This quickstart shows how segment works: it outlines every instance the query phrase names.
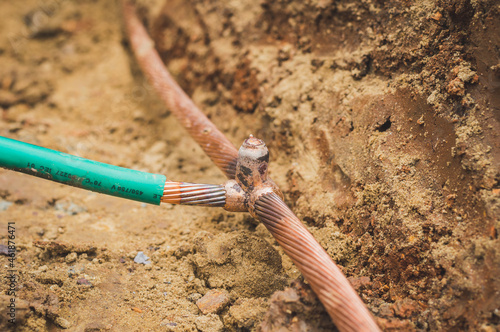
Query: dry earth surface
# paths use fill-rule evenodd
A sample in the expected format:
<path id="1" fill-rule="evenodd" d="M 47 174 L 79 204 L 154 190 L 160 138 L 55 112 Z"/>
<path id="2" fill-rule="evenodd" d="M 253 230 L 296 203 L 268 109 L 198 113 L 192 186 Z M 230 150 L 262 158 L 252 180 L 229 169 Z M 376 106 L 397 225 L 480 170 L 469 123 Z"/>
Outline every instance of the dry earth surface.
<path id="1" fill-rule="evenodd" d="M 380 1 L 372 0 L 269 1 L 143 0 L 136 4 L 169 70 L 187 92 L 237 147 L 251 133 L 264 139 L 270 148 L 272 178 L 280 185 L 289 204 L 348 277 L 385 331 L 500 331 L 500 2 L 493 0 Z M 332 331 L 329 317 L 272 237 L 247 214 L 235 214 L 216 209 L 175 206 L 151 206 L 96 194 L 0 169 L 0 330 L 22 331 Z M 221 184 L 225 179 L 154 95 L 135 63 L 124 32 L 118 1 L 27 0 L 17 1 L 0 0 L 0 135 L 112 164 L 165 175 L 172 180 Z M 18 285 L 16 325 L 7 322 L 7 222 L 15 222 L 16 232 Z M 150 257 L 150 265 L 133 262 L 140 251 Z"/>

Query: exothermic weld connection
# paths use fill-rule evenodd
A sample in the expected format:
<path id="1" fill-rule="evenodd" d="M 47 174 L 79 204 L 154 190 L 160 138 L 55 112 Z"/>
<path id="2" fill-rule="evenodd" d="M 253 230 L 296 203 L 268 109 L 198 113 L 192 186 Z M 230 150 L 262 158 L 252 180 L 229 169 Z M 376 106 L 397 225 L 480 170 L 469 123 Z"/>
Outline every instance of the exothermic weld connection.
<path id="1" fill-rule="evenodd" d="M 21 172 L 53 181 L 105 194 L 156 205 L 160 205 L 166 179 L 165 175 L 153 174 L 124 168 L 94 161 L 7 138 L 0 136 L 0 167 Z"/>

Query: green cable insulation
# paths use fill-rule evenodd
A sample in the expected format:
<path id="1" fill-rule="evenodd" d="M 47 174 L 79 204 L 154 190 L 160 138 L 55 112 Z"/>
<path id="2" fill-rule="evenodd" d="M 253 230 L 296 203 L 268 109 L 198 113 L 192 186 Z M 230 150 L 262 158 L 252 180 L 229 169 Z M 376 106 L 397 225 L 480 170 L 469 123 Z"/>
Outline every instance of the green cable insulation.
<path id="1" fill-rule="evenodd" d="M 166 179 L 165 175 L 153 174 L 124 168 L 94 161 L 7 138 L 0 136 L 0 167 L 21 172 L 53 181 L 105 194 L 151 204 L 159 205 L 163 192 Z"/>

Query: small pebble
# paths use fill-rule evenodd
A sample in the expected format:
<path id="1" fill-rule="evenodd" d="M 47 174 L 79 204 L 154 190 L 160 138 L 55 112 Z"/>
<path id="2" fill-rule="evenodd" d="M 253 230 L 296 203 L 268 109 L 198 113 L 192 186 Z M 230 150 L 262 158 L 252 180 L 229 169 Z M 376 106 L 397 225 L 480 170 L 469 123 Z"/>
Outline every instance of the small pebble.
<path id="1" fill-rule="evenodd" d="M 143 264 L 148 265 L 146 264 L 151 264 L 151 261 L 149 261 L 149 257 L 145 255 L 141 250 L 140 253 L 139 251 L 134 259 L 134 262 L 139 264 Z"/>
<path id="2" fill-rule="evenodd" d="M 81 278 L 77 280 L 77 284 L 79 285 L 92 286 L 91 281 L 90 283 L 87 279 L 83 278 Z"/>
<path id="3" fill-rule="evenodd" d="M 195 303 L 203 314 L 216 313 L 223 309 L 229 302 L 230 300 L 228 292 L 224 290 L 210 290 L 200 299 Z"/>
<path id="4" fill-rule="evenodd" d="M 8 208 L 14 203 L 10 202 L 4 200 L 0 200 L 0 211 L 4 211 L 8 209 Z"/>

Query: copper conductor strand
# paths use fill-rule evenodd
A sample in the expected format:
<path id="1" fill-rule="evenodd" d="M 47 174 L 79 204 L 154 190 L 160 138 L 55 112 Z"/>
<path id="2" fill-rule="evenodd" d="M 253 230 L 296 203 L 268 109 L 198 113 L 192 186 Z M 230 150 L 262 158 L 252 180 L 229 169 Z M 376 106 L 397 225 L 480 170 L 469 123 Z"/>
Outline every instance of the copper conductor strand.
<path id="1" fill-rule="evenodd" d="M 269 193 L 258 197 L 255 206 L 255 213 L 260 221 L 264 224 L 308 281 L 329 314 L 339 331 L 380 331 L 373 318 L 373 317 L 343 274 L 323 248 L 319 244 L 312 235 L 276 193 Z"/>
<path id="2" fill-rule="evenodd" d="M 132 48 L 138 63 L 148 80 L 168 108 L 210 158 L 225 174 L 229 179 L 233 179 L 235 175 L 236 163 L 238 152 L 234 146 L 200 110 L 173 79 L 154 47 L 154 43 L 137 17 L 134 7 L 128 0 L 122 0 L 123 10 L 126 27 Z"/>
<path id="3" fill-rule="evenodd" d="M 177 182 L 173 182 L 167 180 L 164 187 L 164 191 L 161 200 L 164 203 L 215 207 L 224 207 L 226 203 L 226 191 L 224 187 L 220 185 L 200 184 Z"/>

